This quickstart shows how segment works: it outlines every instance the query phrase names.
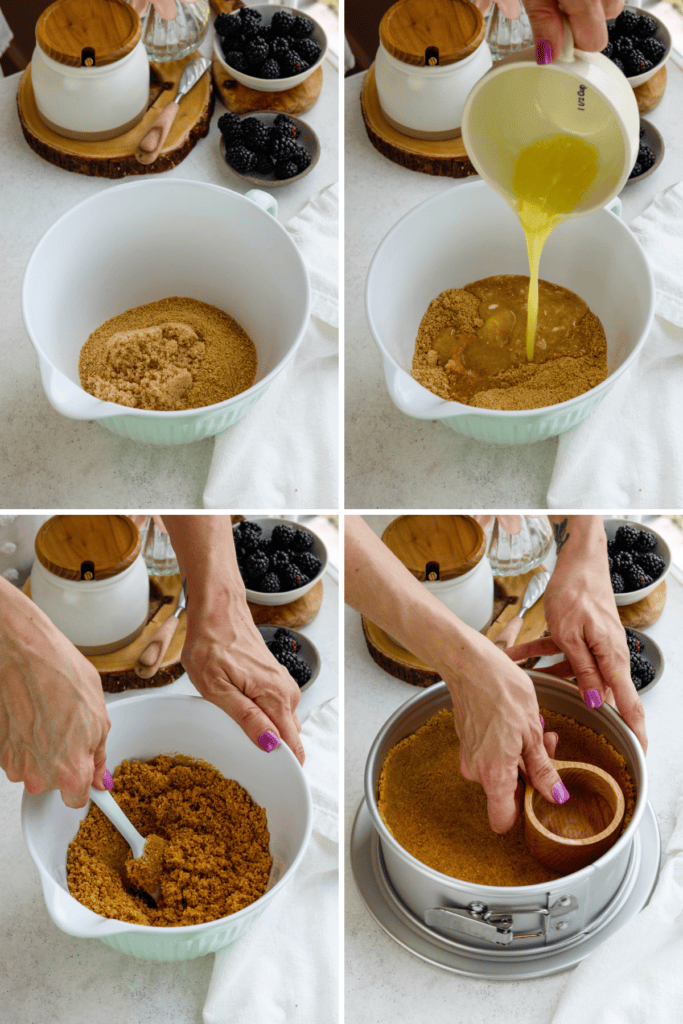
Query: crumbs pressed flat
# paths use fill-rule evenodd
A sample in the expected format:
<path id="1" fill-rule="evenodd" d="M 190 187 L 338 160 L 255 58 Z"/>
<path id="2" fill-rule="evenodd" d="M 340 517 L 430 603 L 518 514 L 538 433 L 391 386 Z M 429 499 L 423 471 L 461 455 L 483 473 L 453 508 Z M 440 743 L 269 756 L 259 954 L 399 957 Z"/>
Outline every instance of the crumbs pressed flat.
<path id="1" fill-rule="evenodd" d="M 79 376 L 83 389 L 100 399 L 134 408 L 164 411 L 174 411 L 205 407 L 238 395 L 253 385 L 257 368 L 256 349 L 251 339 L 233 318 L 218 308 L 191 298 L 171 297 L 131 309 L 105 322 L 91 334 L 83 346 L 79 359 Z"/>
<path id="2" fill-rule="evenodd" d="M 67 850 L 67 884 L 72 896 L 101 916 L 142 925 L 177 927 L 202 923 L 228 916 L 248 906 L 266 892 L 272 864 L 265 810 L 257 804 L 237 782 L 225 778 L 215 767 L 204 761 L 179 754 L 161 754 L 146 762 L 125 760 L 113 771 L 113 797 L 144 838 L 155 835 L 166 841 L 162 856 L 160 896 L 157 906 L 147 893 L 131 884 L 125 864 L 133 855 L 125 839 L 93 802 Z"/>

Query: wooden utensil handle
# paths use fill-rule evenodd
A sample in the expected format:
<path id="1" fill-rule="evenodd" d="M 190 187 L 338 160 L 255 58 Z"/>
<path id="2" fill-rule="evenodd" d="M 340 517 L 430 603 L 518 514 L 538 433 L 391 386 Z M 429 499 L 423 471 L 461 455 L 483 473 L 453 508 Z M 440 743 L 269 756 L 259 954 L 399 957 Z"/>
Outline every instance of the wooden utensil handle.
<path id="1" fill-rule="evenodd" d="M 154 162 L 159 154 L 179 110 L 178 102 L 172 101 L 164 108 L 140 142 L 135 152 L 136 161 L 144 165 L 148 165 Z"/>
<path id="2" fill-rule="evenodd" d="M 147 646 L 140 654 L 134 666 L 136 674 L 139 678 L 148 679 L 155 675 L 177 629 L 179 620 L 177 616 L 171 616 L 164 621 Z"/>
<path id="3" fill-rule="evenodd" d="M 510 619 L 498 636 L 494 644 L 502 650 L 505 650 L 513 646 L 521 630 L 523 624 L 523 620 L 519 615 L 515 615 L 512 619 Z"/>

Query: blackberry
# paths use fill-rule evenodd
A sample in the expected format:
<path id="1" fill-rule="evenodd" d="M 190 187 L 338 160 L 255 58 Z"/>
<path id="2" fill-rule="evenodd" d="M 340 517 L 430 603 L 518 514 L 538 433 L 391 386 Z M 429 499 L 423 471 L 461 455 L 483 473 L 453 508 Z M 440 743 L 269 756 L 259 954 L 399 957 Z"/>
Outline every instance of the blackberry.
<path id="1" fill-rule="evenodd" d="M 600 52 L 608 58 L 608 60 L 612 58 L 614 51 L 614 45 L 612 42 L 608 42 L 607 46 Z"/>
<path id="2" fill-rule="evenodd" d="M 624 592 L 624 581 L 621 575 L 617 573 L 613 573 L 610 578 L 613 591 L 615 594 Z"/>
<path id="3" fill-rule="evenodd" d="M 290 666 L 294 667 L 297 658 L 293 651 L 287 649 L 281 645 L 276 645 L 271 642 L 268 646 L 271 652 L 278 662 L 286 667 L 291 674 L 293 674 L 290 670 Z"/>
<path id="4" fill-rule="evenodd" d="M 666 51 L 666 47 L 659 39 L 653 38 L 649 38 L 642 41 L 640 45 L 640 49 L 644 56 L 651 61 L 653 65 L 659 63 L 662 59 Z"/>
<path id="5" fill-rule="evenodd" d="M 311 552 L 302 552 L 294 555 L 294 560 L 299 569 L 311 579 L 319 573 L 322 567 L 322 563 L 321 559 Z"/>
<path id="6" fill-rule="evenodd" d="M 619 56 L 625 56 L 635 49 L 632 39 L 628 37 L 622 36 L 617 39 L 613 45 L 614 52 Z"/>
<path id="7" fill-rule="evenodd" d="M 623 10 L 615 21 L 615 26 L 619 35 L 624 36 L 631 36 L 636 34 L 636 28 L 640 16 L 629 10 Z"/>
<path id="8" fill-rule="evenodd" d="M 287 39 L 280 37 L 275 37 L 271 43 L 271 53 L 273 57 L 278 58 L 280 57 L 289 50 L 289 43 Z"/>
<path id="9" fill-rule="evenodd" d="M 626 638 L 628 647 L 631 654 L 640 654 L 643 649 L 643 644 L 635 632 L 627 628 L 625 631 L 626 633 Z"/>
<path id="10" fill-rule="evenodd" d="M 653 553 L 646 553 L 638 556 L 638 562 L 643 570 L 654 579 L 663 573 L 665 566 L 665 561 L 659 556 Z"/>
<path id="11" fill-rule="evenodd" d="M 276 164 L 294 160 L 297 148 L 296 144 L 292 138 L 275 132 L 271 137 L 269 152 Z"/>
<path id="12" fill-rule="evenodd" d="M 625 587 L 627 591 L 634 591 L 643 588 L 648 585 L 646 581 L 650 579 L 643 569 L 634 563 L 623 572 L 623 576 Z"/>
<path id="13" fill-rule="evenodd" d="M 638 161 L 641 165 L 644 171 L 649 170 L 657 160 L 653 151 L 649 146 L 641 144 L 639 148 Z"/>
<path id="14" fill-rule="evenodd" d="M 278 523 L 273 529 L 270 539 L 273 551 L 280 550 L 290 550 L 293 540 L 295 532 L 294 528 L 285 523 Z"/>
<path id="15" fill-rule="evenodd" d="M 639 130 L 639 136 L 641 140 L 642 140 L 645 134 L 645 128 L 641 126 Z M 641 534 L 645 533 L 641 530 Z"/>
<path id="16" fill-rule="evenodd" d="M 271 157 L 266 153 L 262 152 L 256 154 L 256 163 L 254 167 L 254 171 L 263 175 L 272 175 L 274 168 L 274 164 Z"/>
<path id="17" fill-rule="evenodd" d="M 638 532 L 638 537 L 636 543 L 636 549 L 640 552 L 655 552 L 657 545 L 657 539 L 655 534 L 647 530 L 642 530 Z"/>
<path id="18" fill-rule="evenodd" d="M 257 580 L 264 576 L 268 571 L 269 567 L 269 558 L 263 551 L 259 549 L 246 557 L 244 561 L 244 568 L 248 576 L 253 580 Z"/>
<path id="19" fill-rule="evenodd" d="M 304 686 L 310 679 L 312 674 L 312 670 L 302 658 L 297 657 L 293 668 L 288 669 L 300 688 Z"/>
<path id="20" fill-rule="evenodd" d="M 215 18 L 214 27 L 218 36 L 223 40 L 229 41 L 237 37 L 241 32 L 241 23 L 239 18 L 233 15 L 222 13 Z"/>
<path id="21" fill-rule="evenodd" d="M 254 37 L 261 27 L 261 23 L 262 17 L 260 13 L 253 8 L 247 7 L 243 7 L 236 13 L 240 20 L 242 33 L 245 38 L 250 38 Z"/>
<path id="22" fill-rule="evenodd" d="M 256 589 L 260 592 L 267 593 L 276 593 L 280 591 L 280 582 L 278 576 L 273 572 L 269 572 L 262 577 Z"/>
<path id="23" fill-rule="evenodd" d="M 271 558 L 271 563 L 272 567 L 276 572 L 288 565 L 290 561 L 289 555 L 286 551 L 275 551 Z"/>
<path id="24" fill-rule="evenodd" d="M 290 160 L 275 163 L 274 170 L 274 175 L 277 180 L 286 180 L 294 177 L 299 174 L 299 168 L 296 162 Z"/>
<path id="25" fill-rule="evenodd" d="M 616 530 L 615 539 L 617 550 L 622 551 L 632 551 L 636 546 L 639 531 L 634 527 L 630 525 L 622 525 Z"/>
<path id="26" fill-rule="evenodd" d="M 641 654 L 635 654 L 631 656 L 631 677 L 637 690 L 642 689 L 652 681 L 656 673 L 651 663 Z"/>
<path id="27" fill-rule="evenodd" d="M 313 31 L 314 26 L 311 20 L 304 16 L 300 16 L 294 18 L 294 23 L 290 35 L 296 39 L 304 39 L 310 37 Z"/>
<path id="28" fill-rule="evenodd" d="M 615 571 L 614 566 L 613 559 L 609 557 L 608 558 L 608 566 L 610 575 Z"/>
<path id="29" fill-rule="evenodd" d="M 276 11 L 271 20 L 271 26 L 274 32 L 279 36 L 287 36 L 292 34 L 294 26 L 294 22 L 298 19 L 295 16 L 287 11 Z"/>
<path id="30" fill-rule="evenodd" d="M 256 156 L 253 152 L 242 145 L 236 145 L 226 150 L 226 159 L 229 165 L 239 173 L 245 174 L 254 169 L 256 162 Z"/>
<path id="31" fill-rule="evenodd" d="M 277 60 L 272 57 L 264 62 L 260 69 L 257 77 L 269 80 L 274 80 L 283 77 L 280 66 Z"/>
<path id="32" fill-rule="evenodd" d="M 640 176 L 643 172 L 642 164 L 637 160 L 629 175 L 629 178 L 634 178 Z"/>
<path id="33" fill-rule="evenodd" d="M 259 545 L 262 532 L 261 527 L 255 523 L 243 521 L 233 528 L 233 536 L 236 542 L 247 553 L 256 549 Z"/>
<path id="34" fill-rule="evenodd" d="M 223 137 L 227 146 L 231 144 L 236 144 L 241 141 L 241 118 L 235 113 L 225 113 L 218 119 L 217 126 Z"/>
<path id="35" fill-rule="evenodd" d="M 614 42 L 618 38 L 620 34 L 615 22 L 612 22 L 607 24 L 608 32 L 608 38 L 610 42 Z"/>
<path id="36" fill-rule="evenodd" d="M 652 65 L 640 50 L 634 49 L 628 53 L 626 62 L 627 72 L 627 77 L 632 77 L 647 71 L 651 69 Z"/>
<path id="37" fill-rule="evenodd" d="M 283 590 L 295 590 L 307 583 L 308 579 L 303 572 L 291 563 L 278 572 L 281 584 Z"/>
<path id="38" fill-rule="evenodd" d="M 281 57 L 280 62 L 284 77 L 291 77 L 299 74 L 308 69 L 308 63 L 293 50 L 291 49 Z"/>
<path id="39" fill-rule="evenodd" d="M 301 645 L 292 632 L 282 626 L 276 630 L 273 638 L 270 643 L 275 646 L 280 646 L 287 650 L 297 653 L 300 649 Z"/>
<path id="40" fill-rule="evenodd" d="M 300 129 L 292 119 L 286 115 L 282 114 L 278 114 L 275 119 L 272 128 L 274 138 L 277 135 L 294 140 L 298 138 L 300 134 Z"/>
<path id="41" fill-rule="evenodd" d="M 613 558 L 617 551 L 616 544 L 614 540 L 608 540 L 607 544 L 608 556 Z"/>
<path id="42" fill-rule="evenodd" d="M 244 52 L 245 58 L 251 68 L 258 66 L 268 59 L 269 51 L 268 43 L 259 36 L 255 36 L 247 45 Z"/>
<path id="43" fill-rule="evenodd" d="M 322 48 L 313 39 L 302 39 L 300 40 L 293 40 L 292 47 L 304 60 L 308 62 L 309 66 L 315 63 L 319 58 L 322 52 Z"/>
<path id="44" fill-rule="evenodd" d="M 626 76 L 626 70 L 624 64 L 618 57 L 612 58 L 612 63 Z"/>
<path id="45" fill-rule="evenodd" d="M 637 18 L 637 22 L 634 33 L 640 40 L 646 40 L 656 35 L 657 29 L 657 23 L 652 17 L 645 15 L 641 15 Z"/>
<path id="46" fill-rule="evenodd" d="M 612 560 L 615 571 L 623 574 L 633 563 L 632 555 L 628 552 L 617 552 Z"/>
<path id="47" fill-rule="evenodd" d="M 242 121 L 242 141 L 244 145 L 255 153 L 264 151 L 267 147 L 269 138 L 268 127 L 256 117 L 248 117 Z"/>
<path id="48" fill-rule="evenodd" d="M 249 64 L 242 51 L 236 49 L 229 52 L 225 55 L 225 60 L 229 67 L 239 72 L 246 73 L 248 69 Z"/>
<path id="49" fill-rule="evenodd" d="M 313 547 L 314 539 L 311 533 L 304 529 L 295 531 L 295 536 L 292 542 L 292 550 L 298 552 L 304 552 L 311 551 Z"/>

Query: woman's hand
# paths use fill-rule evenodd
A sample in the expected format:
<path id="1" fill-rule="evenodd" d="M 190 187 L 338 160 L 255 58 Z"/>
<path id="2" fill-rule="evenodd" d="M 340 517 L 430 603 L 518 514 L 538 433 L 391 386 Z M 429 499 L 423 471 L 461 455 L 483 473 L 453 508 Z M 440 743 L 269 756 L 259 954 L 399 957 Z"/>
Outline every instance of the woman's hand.
<path id="1" fill-rule="evenodd" d="M 576 48 L 588 52 L 599 52 L 606 47 L 608 40 L 606 20 L 615 18 L 623 11 L 624 0 L 562 0 L 561 4 L 556 0 L 524 0 L 524 7 L 529 19 L 535 43 L 545 40 L 550 43 L 553 60 L 559 56 L 563 43 L 564 28 L 562 9 L 569 20 Z M 496 0 L 503 16 L 515 21 L 522 14 L 518 0 Z M 488 14 L 494 0 L 472 0 L 484 16 Z"/>
<path id="2" fill-rule="evenodd" d="M 644 708 L 630 676 L 630 658 L 624 629 L 620 621 L 609 575 L 605 531 L 600 516 L 552 516 L 558 548 L 558 561 L 544 596 L 544 607 L 551 639 L 539 640 L 509 648 L 505 653 L 516 662 L 531 656 L 564 653 L 567 660 L 542 671 L 560 676 L 575 676 L 582 696 L 589 709 L 598 707 L 605 701 L 616 706 L 623 719 L 638 737 L 644 752 L 648 750 Z"/>
<path id="3" fill-rule="evenodd" d="M 301 727 L 296 709 L 300 698 L 299 687 L 287 670 L 270 653 L 255 625 L 247 603 L 245 587 L 238 569 L 230 515 L 164 515 L 164 524 L 170 536 L 187 589 L 187 630 L 182 662 L 199 693 L 230 716 L 261 749 L 269 753 L 284 740 L 302 765 L 305 757 L 300 737 Z"/>
<path id="4" fill-rule="evenodd" d="M 28 793 L 36 794 L 59 788 L 64 804 L 78 809 L 88 804 L 90 785 L 105 789 L 102 780 L 106 766 L 105 745 L 110 726 L 99 673 L 33 602 L 14 587 L 0 579 L 0 764 L 11 782 L 23 782 Z"/>

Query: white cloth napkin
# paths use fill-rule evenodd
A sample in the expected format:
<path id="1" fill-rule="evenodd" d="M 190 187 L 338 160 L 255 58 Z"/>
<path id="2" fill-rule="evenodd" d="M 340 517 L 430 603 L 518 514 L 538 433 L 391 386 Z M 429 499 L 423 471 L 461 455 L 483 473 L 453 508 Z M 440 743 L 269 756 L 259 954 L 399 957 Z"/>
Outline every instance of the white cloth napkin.
<path id="1" fill-rule="evenodd" d="M 339 378 L 338 245 L 339 201 L 337 183 L 317 193 L 286 226 L 306 263 L 312 286 L 312 311 L 306 333 L 294 360 L 276 379 L 254 408 L 230 430 L 216 436 L 214 453 L 203 497 L 204 508 L 338 508 L 338 382 Z"/>
<path id="2" fill-rule="evenodd" d="M 656 290 L 654 323 L 637 361 L 617 382 L 607 396 L 584 421 L 560 437 L 558 452 L 547 497 L 549 509 L 607 507 L 648 508 L 675 508 L 683 506 L 683 402 L 680 397 L 683 378 L 683 181 L 659 194 L 646 211 L 629 225 L 646 253 L 653 272 Z"/>
<path id="3" fill-rule="evenodd" d="M 571 973 L 550 1024 L 657 1024 L 679 1024 L 682 1018 L 683 994 L 683 827 L 683 793 L 680 794 L 676 810 L 677 823 L 666 850 L 666 859 L 649 905 L 602 944 Z"/>
<path id="4" fill-rule="evenodd" d="M 306 755 L 304 768 L 312 793 L 314 817 L 310 844 L 294 876 L 245 935 L 230 948 L 217 952 L 203 1016 L 203 1024 L 322 1024 L 333 1024 L 337 1020 L 339 963 L 338 936 L 339 921 L 338 884 L 339 829 L 338 820 L 338 701 L 336 697 L 315 708 L 302 725 L 302 740 Z"/>

